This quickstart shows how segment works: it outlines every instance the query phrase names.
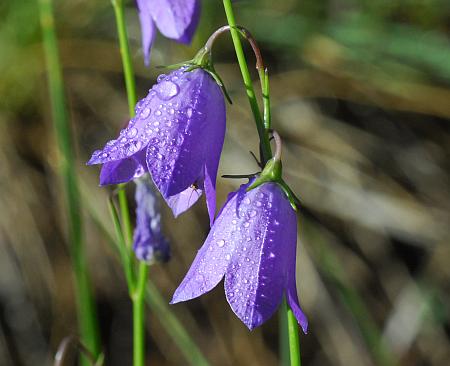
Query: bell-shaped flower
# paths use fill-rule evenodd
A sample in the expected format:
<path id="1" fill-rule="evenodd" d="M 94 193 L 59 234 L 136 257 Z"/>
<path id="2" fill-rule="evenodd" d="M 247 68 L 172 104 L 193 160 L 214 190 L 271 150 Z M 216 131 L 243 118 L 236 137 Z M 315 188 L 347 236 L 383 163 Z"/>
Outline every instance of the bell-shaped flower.
<path id="1" fill-rule="evenodd" d="M 219 86 L 209 73 L 200 68 L 190 71 L 183 67 L 166 75 L 159 75 L 157 84 L 152 87 L 147 97 L 138 102 L 135 110 L 136 115 L 120 133 L 119 137 L 108 142 L 102 150 L 95 151 L 87 164 L 103 164 L 100 179 L 100 185 L 124 183 L 141 176 L 147 171 L 151 174 L 153 181 L 176 216 L 191 207 L 205 191 L 211 223 L 213 222 L 215 210 L 215 189 L 217 170 L 224 139 L 226 118 L 224 97 Z"/>
<path id="2" fill-rule="evenodd" d="M 166 37 L 186 44 L 190 43 L 194 34 L 199 21 L 200 11 L 200 0 L 137 0 L 142 36 L 142 45 L 145 62 L 148 66 L 150 55 L 150 50 L 154 40 L 156 32 L 156 27 Z"/>
<path id="3" fill-rule="evenodd" d="M 212 290 L 224 277 L 224 284 L 226 297 L 233 311 L 250 330 L 260 325 L 272 316 L 279 305 L 284 295 L 305 334 L 307 330 L 307 320 L 298 302 L 296 283 L 296 253 L 297 221 L 296 214 L 284 192 L 277 183 L 267 182 L 247 192 L 248 185 L 242 185 L 238 191 L 231 194 L 212 227 L 210 232 L 198 253 L 185 278 L 175 292 L 171 304 L 192 299 Z"/>
<path id="4" fill-rule="evenodd" d="M 157 261 L 167 261 L 170 256 L 170 250 L 169 243 L 162 234 L 161 225 L 161 216 L 159 204 L 155 189 L 147 174 L 142 177 L 135 180 L 136 186 L 135 196 L 136 204 L 136 226 L 134 232 L 134 236 L 133 249 L 137 258 L 142 261 L 150 262 Z"/>

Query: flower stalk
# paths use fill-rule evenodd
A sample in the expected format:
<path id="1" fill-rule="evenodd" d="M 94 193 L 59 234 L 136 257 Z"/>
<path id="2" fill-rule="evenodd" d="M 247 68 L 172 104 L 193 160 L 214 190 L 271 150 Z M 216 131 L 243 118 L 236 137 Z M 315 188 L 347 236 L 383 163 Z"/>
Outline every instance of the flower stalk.
<path id="1" fill-rule="evenodd" d="M 122 254 L 122 261 L 128 257 L 127 263 L 124 263 L 127 280 L 133 306 L 133 366 L 144 366 L 145 362 L 145 288 L 148 276 L 148 265 L 144 262 L 139 263 L 137 283 L 134 284 L 132 271 L 129 261 L 131 260 L 130 255 L 126 256 Z M 122 0 L 112 0 L 116 21 L 121 56 L 122 60 L 128 103 L 130 117 L 134 117 L 134 107 L 137 101 L 134 73 L 126 27 L 124 9 L 124 5 Z M 126 248 L 122 248 L 121 252 L 126 251 L 131 252 L 132 234 L 132 229 L 130 217 L 129 208 L 124 185 L 120 185 L 118 193 L 119 204 L 124 232 Z"/>
<path id="2" fill-rule="evenodd" d="M 265 129 L 263 119 L 261 115 L 252 81 L 240 39 L 240 32 L 237 27 L 232 6 L 232 0 L 223 0 L 223 4 L 230 30 L 238 62 L 246 90 L 247 95 L 252 112 L 254 118 L 260 141 L 261 159 L 263 166 L 272 156 L 272 154 L 269 140 L 268 131 Z"/>
<path id="3" fill-rule="evenodd" d="M 54 20 L 52 0 L 39 0 L 38 4 L 42 31 L 44 51 L 47 68 L 47 73 L 53 122 L 60 155 L 59 170 L 63 181 L 65 198 L 68 217 L 68 237 L 75 280 L 75 287 L 77 303 L 78 319 L 82 343 L 87 347 L 94 357 L 98 357 L 100 346 L 94 301 L 92 295 L 83 245 L 81 210 L 79 191 L 75 168 L 75 159 L 73 150 L 71 130 L 70 129 L 65 97 L 62 70 L 60 63 Z M 87 357 L 81 357 L 82 365 L 89 365 Z"/>

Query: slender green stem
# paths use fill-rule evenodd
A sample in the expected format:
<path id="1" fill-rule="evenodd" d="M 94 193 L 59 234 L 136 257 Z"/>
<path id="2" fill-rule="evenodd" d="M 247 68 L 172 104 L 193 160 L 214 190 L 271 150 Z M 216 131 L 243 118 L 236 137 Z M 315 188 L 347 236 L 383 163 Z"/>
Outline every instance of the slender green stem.
<path id="1" fill-rule="evenodd" d="M 129 252 L 127 248 L 126 240 L 120 224 L 119 216 L 111 198 L 108 202 L 111 216 L 114 226 L 117 239 L 117 248 L 119 252 L 127 283 L 129 291 L 130 297 L 133 296 L 135 289 L 135 281 L 132 263 L 131 257 Z"/>
<path id="2" fill-rule="evenodd" d="M 133 304 L 133 345 L 134 343 L 133 352 L 133 366 L 145 366 L 145 292 L 147 281 L 149 266 L 144 262 L 139 262 L 139 270 L 136 290 L 132 298 Z"/>
<path id="3" fill-rule="evenodd" d="M 264 165 L 272 156 L 268 133 L 265 129 L 263 121 L 257 100 L 252 81 L 241 43 L 240 37 L 240 33 L 237 27 L 232 6 L 231 0 L 223 0 L 223 3 L 233 42 L 237 58 L 246 90 L 247 95 L 254 118 L 260 140 L 261 158 Z"/>
<path id="4" fill-rule="evenodd" d="M 278 315 L 279 321 L 279 350 L 280 366 L 290 366 L 290 354 L 288 333 L 287 310 L 287 306 L 285 297 L 283 297 L 282 304 L 279 309 Z"/>
<path id="5" fill-rule="evenodd" d="M 149 266 L 144 262 L 140 262 L 139 264 L 137 284 L 128 290 L 133 291 L 132 299 L 133 305 L 133 366 L 144 366 L 145 362 L 145 292 L 148 276 Z M 119 42 L 125 80 L 130 117 L 134 117 L 134 107 L 137 101 L 134 73 L 128 40 L 124 12 L 124 5 L 122 0 L 112 0 L 117 25 Z M 118 195 L 126 245 L 128 252 L 131 250 L 132 236 L 132 230 L 126 193 L 123 186 L 121 186 Z M 126 262 L 124 265 L 127 274 L 129 266 Z M 121 261 L 130 259 L 129 253 Z"/>
<path id="6" fill-rule="evenodd" d="M 301 362 L 299 342 L 299 330 L 297 321 L 291 309 L 286 305 L 286 314 L 287 316 L 289 344 L 290 364 L 292 366 L 301 366 Z"/>
<path id="7" fill-rule="evenodd" d="M 83 245 L 81 211 L 78 185 L 75 170 L 75 159 L 73 150 L 71 133 L 66 105 L 62 71 L 60 63 L 54 20 L 52 0 L 39 0 L 39 9 L 47 71 L 53 121 L 60 154 L 60 174 L 63 179 L 65 197 L 68 215 L 68 235 L 75 278 L 75 286 L 77 302 L 78 318 L 82 341 L 94 355 L 98 357 L 100 347 L 96 313 L 87 271 Z M 87 359 L 83 357 L 83 363 L 87 365 Z"/>
<path id="8" fill-rule="evenodd" d="M 120 51 L 122 61 L 127 94 L 130 117 L 134 117 L 134 107 L 137 102 L 134 72 L 128 40 L 125 17 L 123 0 L 111 0 L 114 9 L 119 41 Z"/>
<path id="9" fill-rule="evenodd" d="M 262 94 L 263 98 L 264 114 L 264 125 L 266 130 L 270 130 L 271 128 L 271 119 L 270 98 L 270 90 L 268 72 L 265 68 L 264 72 L 260 72 L 260 78 L 262 78 Z"/>
<path id="10" fill-rule="evenodd" d="M 132 228 L 130 215 L 128 202 L 126 194 L 126 189 L 125 191 L 126 184 L 119 185 L 118 197 L 121 216 L 121 225 L 123 228 L 123 232 L 125 247 L 128 251 L 128 254 L 131 254 L 132 240 Z"/>

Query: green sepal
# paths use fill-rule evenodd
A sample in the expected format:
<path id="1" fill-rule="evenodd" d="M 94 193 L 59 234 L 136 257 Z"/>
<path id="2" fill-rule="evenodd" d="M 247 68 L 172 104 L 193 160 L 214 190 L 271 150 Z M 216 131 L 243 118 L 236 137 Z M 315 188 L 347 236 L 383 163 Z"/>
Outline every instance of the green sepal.
<path id="1" fill-rule="evenodd" d="M 301 205 L 300 200 L 282 178 L 282 164 L 281 160 L 277 160 L 273 158 L 269 160 L 261 173 L 255 180 L 246 190 L 247 192 L 265 183 L 272 182 L 277 183 L 286 195 L 293 209 L 297 212 Z"/>
<path id="2" fill-rule="evenodd" d="M 170 70 L 174 70 L 182 67 L 187 65 L 187 69 L 183 72 L 190 72 L 196 69 L 201 68 L 210 75 L 221 89 L 224 96 L 231 105 L 232 101 L 228 93 L 223 81 L 219 75 L 215 70 L 212 61 L 211 51 L 204 47 L 200 49 L 193 59 L 184 62 L 171 65 L 167 66 L 156 66 L 159 68 L 165 68 Z"/>
<path id="3" fill-rule="evenodd" d="M 276 160 L 275 158 L 271 158 L 266 164 L 263 170 L 259 176 L 247 189 L 247 192 L 259 186 L 264 183 L 269 182 L 282 182 L 282 164 L 281 160 Z"/>
<path id="4" fill-rule="evenodd" d="M 294 193 L 286 183 L 284 180 L 280 180 L 282 181 L 276 182 L 282 189 L 286 195 L 290 203 L 292 208 L 296 211 L 298 211 L 301 206 L 301 202 L 300 200 Z"/>

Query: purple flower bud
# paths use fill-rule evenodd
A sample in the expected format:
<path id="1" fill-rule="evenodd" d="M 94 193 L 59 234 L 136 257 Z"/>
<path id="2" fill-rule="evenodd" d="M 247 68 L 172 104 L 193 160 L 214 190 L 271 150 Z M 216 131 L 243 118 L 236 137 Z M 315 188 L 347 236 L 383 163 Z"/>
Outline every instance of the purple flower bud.
<path id="1" fill-rule="evenodd" d="M 200 14 L 200 0 L 137 0 L 142 34 L 142 45 L 144 54 L 145 62 L 148 66 L 150 54 L 150 50 L 155 36 L 155 25 L 164 36 L 175 40 L 181 43 L 190 43 L 198 23 Z"/>
<path id="2" fill-rule="evenodd" d="M 151 262 L 155 260 L 162 261 L 167 261 L 170 256 L 170 248 L 168 243 L 162 234 L 161 229 L 161 215 L 157 197 L 153 185 L 148 176 L 143 176 L 142 178 L 135 180 L 136 186 L 135 198 L 136 200 L 136 227 L 134 233 L 134 238 L 133 249 L 137 258 L 142 261 Z"/>
<path id="3" fill-rule="evenodd" d="M 297 295 L 295 270 L 296 260 L 297 216 L 281 188 L 274 182 L 263 184 L 247 193 L 246 189 L 250 184 L 242 185 L 238 191 L 230 194 L 226 203 L 217 218 L 186 276 L 175 292 L 171 304 L 192 299 L 210 291 L 225 277 L 224 285 L 226 297 L 233 311 L 250 330 L 260 325 L 272 316 L 279 305 L 284 294 L 305 334 L 307 330 L 307 319 L 300 307 Z"/>
<path id="4" fill-rule="evenodd" d="M 172 210 L 176 217 L 193 205 L 205 190 L 211 224 L 214 220 L 215 206 L 215 187 L 217 171 L 224 138 L 226 117 L 225 112 L 225 103 L 221 89 L 210 75 L 202 69 L 186 72 L 184 67 L 167 75 L 159 75 L 157 84 L 153 86 L 146 98 L 142 99 L 136 106 L 136 115 L 122 131 L 117 139 L 109 141 L 102 150 L 96 150 L 87 164 L 103 164 L 100 179 L 100 185 L 124 183 L 141 176 L 149 170 L 155 184 Z"/>

